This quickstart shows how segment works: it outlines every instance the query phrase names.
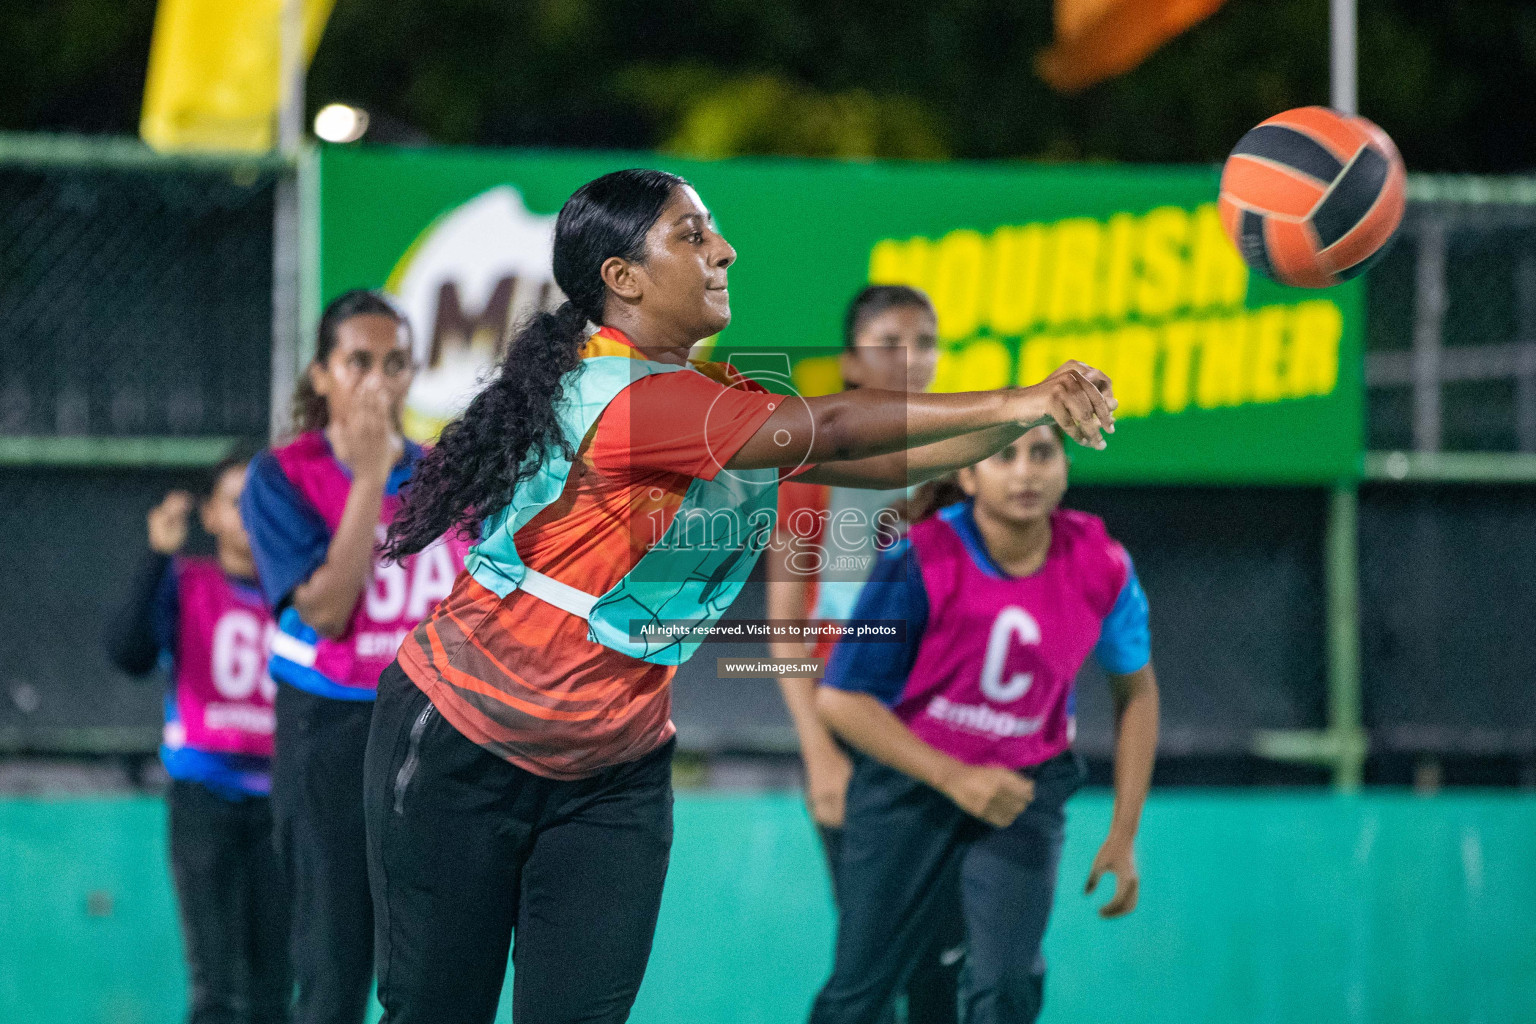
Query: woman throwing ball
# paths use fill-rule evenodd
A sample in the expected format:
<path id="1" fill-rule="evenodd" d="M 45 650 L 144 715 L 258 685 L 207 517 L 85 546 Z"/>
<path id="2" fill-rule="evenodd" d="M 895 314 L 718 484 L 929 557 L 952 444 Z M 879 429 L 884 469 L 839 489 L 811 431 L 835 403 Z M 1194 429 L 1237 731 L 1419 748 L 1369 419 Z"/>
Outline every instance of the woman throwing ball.
<path id="1" fill-rule="evenodd" d="M 1030 1024 L 1041 1007 L 1045 966 L 1039 951 L 1052 904 L 1065 822 L 1063 804 L 1081 783 L 1082 769 L 1071 747 L 1075 732 L 1073 682 L 1090 653 L 1109 675 L 1116 706 L 1115 804 L 1111 829 L 1089 873 L 1089 892 L 1104 872 L 1116 875 L 1116 894 L 1100 912 L 1108 918 L 1132 911 L 1139 891 L 1132 846 L 1150 781 L 1158 726 L 1158 692 L 1151 662 L 1147 603 L 1128 555 L 1093 516 L 1057 508 L 1067 487 L 1067 457 L 1061 433 L 1047 424 L 958 475 L 968 499 L 913 527 L 906 541 L 882 556 L 854 611 L 853 621 L 905 619 L 909 633 L 904 644 L 839 644 L 832 656 L 817 705 L 826 722 L 857 750 L 837 866 L 839 921 L 834 970 L 811 1010 L 812 1024 L 868 1024 L 877 1020 L 914 967 L 947 909 L 946 895 L 958 879 L 967 941 L 960 986 L 961 1018 L 971 1024 Z"/>
<path id="2" fill-rule="evenodd" d="M 381 679 L 365 771 L 365 805 L 377 928 L 379 991 L 390 1024 L 492 1021 L 515 930 L 513 1019 L 528 1024 L 624 1021 L 638 991 L 651 946 L 672 837 L 670 681 L 698 638 L 731 604 L 771 534 L 780 471 L 829 484 L 887 488 L 983 459 L 1038 422 L 1062 422 L 1082 443 L 1103 446 L 1100 430 L 1112 430 L 1114 402 L 1103 374 L 1073 363 L 1032 389 L 931 396 L 866 390 L 806 400 L 770 394 L 722 364 L 690 363 L 690 349 L 731 321 L 726 272 L 737 256 L 688 182 L 655 170 L 627 170 L 603 176 L 577 189 L 557 217 L 552 267 L 566 304 L 531 320 L 511 342 L 500 371 L 422 460 L 389 535 L 393 555 L 415 553 L 446 531 L 468 531 L 479 537 L 450 596 L 410 635 Z"/>

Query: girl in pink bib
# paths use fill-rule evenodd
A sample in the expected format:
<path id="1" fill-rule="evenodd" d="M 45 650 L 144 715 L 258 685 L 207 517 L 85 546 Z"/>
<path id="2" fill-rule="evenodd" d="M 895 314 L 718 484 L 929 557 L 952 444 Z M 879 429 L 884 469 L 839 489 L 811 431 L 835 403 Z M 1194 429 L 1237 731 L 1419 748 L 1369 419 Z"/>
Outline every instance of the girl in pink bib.
<path id="1" fill-rule="evenodd" d="M 1065 822 L 1063 804 L 1082 782 L 1081 762 L 1074 753 L 1074 680 L 1089 655 L 1097 656 L 1115 691 L 1117 718 L 1114 822 L 1089 874 L 1089 892 L 1104 872 L 1116 875 L 1116 894 L 1100 911 L 1107 918 L 1133 910 L 1139 888 L 1132 847 L 1151 774 L 1157 734 L 1157 687 L 1151 663 L 1146 600 L 1126 552 L 1095 517 L 1058 508 L 1067 483 L 1067 459 L 1061 432 L 1044 425 L 958 477 L 969 500 L 943 509 L 880 560 L 851 621 L 890 624 L 905 632 L 893 642 L 839 644 L 816 703 L 826 723 L 858 752 L 847 798 L 843 843 L 835 869 L 840 921 L 833 974 L 812 1007 L 813 1024 L 876 1020 L 901 985 L 945 909 L 944 893 L 958 881 L 965 924 L 961 989 L 962 1018 L 972 1024 L 1029 1024 L 1039 1015 L 1045 966 L 1039 951 L 1053 898 Z"/>
<path id="2" fill-rule="evenodd" d="M 382 295 L 362 290 L 345 293 L 329 304 L 320 321 L 315 359 L 306 370 L 296 400 L 297 437 L 254 458 L 240 509 L 249 534 L 263 591 L 278 620 L 271 642 L 271 674 L 278 684 L 273 796 L 278 848 L 295 893 L 293 936 L 297 997 L 294 1024 L 362 1024 L 373 976 L 374 926 L 363 813 L 363 762 L 380 672 L 393 661 L 403 638 L 451 591 L 467 550 L 465 540 L 445 537 L 400 561 L 385 560 L 379 548 L 423 449 L 402 436 L 399 416 L 414 368 L 409 327 L 402 315 Z"/>
<path id="3" fill-rule="evenodd" d="M 161 757 L 168 775 L 169 849 L 189 971 L 190 1021 L 245 1020 L 274 1024 L 287 1020 L 291 989 L 288 943 L 289 897 L 274 847 L 269 790 L 274 726 L 273 683 L 268 674 L 266 648 L 273 624 L 255 581 L 255 563 L 238 512 L 247 459 L 238 454 L 214 467 L 212 493 L 200 503 L 200 522 L 215 541 L 214 557 L 182 555 L 194 500 L 185 492 L 173 491 L 147 516 L 151 552 L 109 637 L 110 655 L 120 670 L 145 676 L 158 666 L 168 675 Z"/>

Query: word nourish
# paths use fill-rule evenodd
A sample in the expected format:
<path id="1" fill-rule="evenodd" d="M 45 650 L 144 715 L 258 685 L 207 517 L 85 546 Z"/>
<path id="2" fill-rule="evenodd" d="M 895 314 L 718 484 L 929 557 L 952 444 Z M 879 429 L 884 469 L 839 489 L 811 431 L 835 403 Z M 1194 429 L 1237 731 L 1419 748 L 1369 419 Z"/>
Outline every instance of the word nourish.
<path id="1" fill-rule="evenodd" d="M 1081 217 L 998 228 L 988 233 L 961 228 L 937 238 L 882 239 L 870 252 L 869 281 L 922 287 L 933 299 L 944 346 L 934 390 L 967 390 L 1033 384 L 1070 357 L 1099 366 L 1115 380 L 1120 418 L 1275 402 L 1330 394 L 1337 386 L 1344 321 L 1340 307 L 1326 298 L 1245 308 L 1250 274 L 1221 228 L 1214 203 L 1188 210 L 1170 205 L 1139 214 L 1117 213 L 1105 219 Z"/>

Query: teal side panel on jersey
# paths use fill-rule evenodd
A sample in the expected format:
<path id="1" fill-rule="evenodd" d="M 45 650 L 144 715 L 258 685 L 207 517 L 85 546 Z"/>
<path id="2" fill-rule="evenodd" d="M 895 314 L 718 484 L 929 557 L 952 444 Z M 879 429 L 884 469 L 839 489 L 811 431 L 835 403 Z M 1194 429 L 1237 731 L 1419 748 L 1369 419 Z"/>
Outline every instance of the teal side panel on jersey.
<path id="1" fill-rule="evenodd" d="M 615 651 L 656 664 L 679 665 L 697 650 L 700 640 L 645 628 L 671 622 L 687 629 L 708 627 L 720 618 L 736 598 L 772 534 L 776 512 L 778 469 L 731 471 L 720 467 L 714 480 L 694 479 L 673 517 L 634 567 L 593 605 L 589 621 L 589 638 Z M 516 550 L 515 533 L 562 494 L 573 464 L 556 451 L 546 458 L 538 473 L 520 485 L 509 504 L 484 523 L 481 540 L 469 553 L 465 565 L 477 581 L 502 598 L 519 587 L 528 570 Z M 575 451 L 609 403 L 628 385 L 650 374 L 688 371 L 686 367 L 614 356 L 588 358 L 567 381 L 565 396 L 556 409 L 567 444 Z"/>

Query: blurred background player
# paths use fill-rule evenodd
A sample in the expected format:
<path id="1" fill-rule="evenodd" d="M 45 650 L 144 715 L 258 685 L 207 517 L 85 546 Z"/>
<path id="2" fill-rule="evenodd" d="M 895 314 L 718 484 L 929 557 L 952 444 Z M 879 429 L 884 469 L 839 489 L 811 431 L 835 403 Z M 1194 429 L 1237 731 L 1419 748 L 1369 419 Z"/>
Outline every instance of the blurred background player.
<path id="1" fill-rule="evenodd" d="M 376 547 L 400 503 L 399 492 L 423 451 L 400 433 L 401 408 L 414 373 L 409 325 L 389 301 L 370 291 L 351 291 L 331 302 L 320 319 L 316 356 L 302 379 L 295 400 L 298 437 L 253 459 L 241 505 L 263 591 L 278 618 L 270 668 L 278 687 L 273 797 L 278 846 L 294 895 L 293 957 L 298 989 L 296 1020 L 304 1024 L 361 1024 L 372 980 L 374 932 L 362 807 L 363 759 L 379 674 L 393 659 L 402 637 L 448 592 L 462 563 L 464 544 L 441 541 L 398 563 L 381 561 Z"/>
<path id="2" fill-rule="evenodd" d="M 268 675 L 266 647 L 273 624 L 256 583 L 253 555 L 237 511 L 248 459 L 244 454 L 228 456 L 213 469 L 211 493 L 199 502 L 199 519 L 216 546 L 214 557 L 182 555 L 194 499 L 184 491 L 172 491 L 147 515 L 149 554 L 107 639 L 113 662 L 125 672 L 141 677 L 160 665 L 168 674 L 161 759 L 171 780 L 168 793 L 170 858 L 182 924 L 189 975 L 190 1024 L 276 1024 L 287 1020 L 291 994 L 288 896 L 273 844 L 270 800 L 274 686 Z"/>
<path id="3" fill-rule="evenodd" d="M 905 510 L 908 489 L 878 491 L 829 487 L 790 480 L 781 484 L 776 538 L 766 557 L 768 615 L 771 620 L 834 622 L 847 621 L 878 550 L 877 517 L 885 509 Z M 931 385 L 937 364 L 937 318 L 929 297 L 919 289 L 896 284 L 863 287 L 846 308 L 843 327 L 843 350 L 839 362 L 845 390 L 861 388 L 923 392 Z M 850 758 L 816 712 L 814 678 L 781 678 L 778 683 L 797 736 L 805 772 L 807 803 L 823 845 L 834 887 L 846 791 L 852 770 Z M 907 1019 L 915 1024 L 941 1024 L 955 1019 L 960 946 L 964 932 L 956 899 L 951 901 L 952 912 L 936 924 L 929 950 L 920 958 L 906 986 Z M 812 643 L 778 639 L 770 643 L 772 656 L 784 658 L 828 657 L 834 642 L 824 637 Z M 827 530 L 828 521 L 846 512 L 853 523 L 850 529 Z M 891 515 L 885 529 L 889 534 L 898 517 Z"/>
<path id="4" fill-rule="evenodd" d="M 1088 892 L 1106 871 L 1116 875 L 1116 894 L 1099 912 L 1109 918 L 1133 910 L 1140 888 L 1132 849 L 1155 758 L 1159 698 L 1151 661 L 1147 603 L 1128 555 L 1094 516 L 1057 508 L 1067 487 L 1067 458 L 1061 434 L 1045 425 L 957 476 L 969 498 L 914 526 L 906 540 L 882 556 L 854 611 L 854 620 L 905 619 L 909 628 L 905 644 L 842 643 L 834 650 L 817 708 L 835 732 L 859 751 L 848 795 L 836 889 L 839 923 L 833 973 L 811 1010 L 814 1024 L 875 1022 L 917 961 L 942 915 L 947 887 L 959 878 L 966 948 L 960 988 L 962 1015 L 970 1024 L 1026 1024 L 1037 1019 L 1043 997 L 1045 964 L 1040 949 L 1051 908 L 1065 824 L 1063 806 L 1085 775 L 1071 746 L 1075 732 L 1073 683 L 1091 653 L 1110 676 L 1116 706 L 1115 797 L 1111 828 L 1090 869 Z"/>

